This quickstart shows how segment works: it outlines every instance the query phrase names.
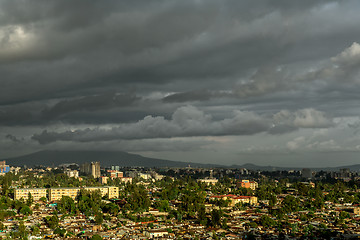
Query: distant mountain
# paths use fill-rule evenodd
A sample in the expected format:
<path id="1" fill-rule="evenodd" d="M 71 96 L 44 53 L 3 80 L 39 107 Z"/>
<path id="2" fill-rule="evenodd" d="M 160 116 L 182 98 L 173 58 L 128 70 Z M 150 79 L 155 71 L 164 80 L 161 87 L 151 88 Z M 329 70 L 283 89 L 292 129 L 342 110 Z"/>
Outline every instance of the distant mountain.
<path id="1" fill-rule="evenodd" d="M 309 168 L 309 167 L 287 167 L 267 166 L 259 166 L 254 164 L 246 163 L 248 164 L 238 165 L 233 165 L 230 167 L 235 168 L 245 168 L 251 170 L 270 171 L 281 171 L 296 170 L 298 171 L 303 169 L 304 168 Z M 311 171 L 329 171 L 327 172 L 334 171 L 338 171 L 341 169 L 348 169 L 353 172 L 357 172 L 360 171 L 360 163 L 355 165 L 342 166 L 334 167 L 312 168 L 310 166 Z"/>
<path id="2" fill-rule="evenodd" d="M 101 166 L 108 167 L 115 165 L 123 167 L 188 167 L 186 166 L 208 168 L 214 167 L 235 168 L 245 168 L 250 170 L 271 171 L 296 170 L 301 170 L 301 167 L 288 167 L 266 166 L 260 166 L 248 163 L 241 165 L 234 165 L 230 166 L 210 164 L 206 164 L 187 162 L 172 161 L 153 158 L 148 158 L 140 155 L 127 153 L 122 151 L 70 151 L 50 150 L 46 150 L 18 157 L 10 158 L 6 159 L 7 163 L 12 166 L 21 166 L 25 165 L 30 166 L 56 166 L 67 163 L 75 163 L 79 164 L 87 162 L 97 161 L 101 161 Z M 360 164 L 354 165 L 334 167 L 314 168 L 310 168 L 314 171 L 339 171 L 340 169 L 347 168 L 351 171 L 360 171 Z"/>
<path id="3" fill-rule="evenodd" d="M 183 162 L 166 160 L 144 157 L 140 155 L 119 151 L 67 151 L 48 150 L 44 151 L 41 151 L 18 157 L 10 158 L 6 159 L 7 163 L 12 166 L 40 166 L 38 165 L 47 166 L 57 166 L 66 163 L 74 163 L 81 164 L 86 162 L 99 161 L 101 162 L 101 166 L 108 167 L 112 166 L 112 165 L 124 167 L 136 167 L 134 166 L 143 167 L 185 167 L 189 166 L 196 167 L 214 167 L 217 165 Z"/>
<path id="4" fill-rule="evenodd" d="M 230 167 L 235 168 L 245 168 L 251 170 L 269 171 L 276 171 L 293 170 L 301 170 L 301 168 L 293 168 L 285 167 L 267 166 L 259 166 L 254 164 L 248 163 L 241 165 L 233 165 Z"/>

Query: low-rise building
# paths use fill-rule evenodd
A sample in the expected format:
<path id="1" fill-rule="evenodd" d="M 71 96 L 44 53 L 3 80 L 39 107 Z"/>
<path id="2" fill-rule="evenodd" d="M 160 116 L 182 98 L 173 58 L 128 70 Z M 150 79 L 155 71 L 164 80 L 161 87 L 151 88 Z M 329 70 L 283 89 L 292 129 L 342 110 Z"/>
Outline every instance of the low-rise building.
<path id="1" fill-rule="evenodd" d="M 155 229 L 153 230 L 149 230 L 145 232 L 145 236 L 151 239 L 154 238 L 160 238 L 165 236 L 169 234 L 168 231 L 160 229 Z"/>

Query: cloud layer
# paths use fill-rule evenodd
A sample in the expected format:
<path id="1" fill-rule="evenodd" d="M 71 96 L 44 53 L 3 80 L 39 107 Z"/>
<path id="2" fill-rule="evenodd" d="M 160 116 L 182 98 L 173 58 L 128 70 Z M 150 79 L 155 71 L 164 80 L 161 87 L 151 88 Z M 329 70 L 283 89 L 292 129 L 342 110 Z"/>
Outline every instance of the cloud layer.
<path id="1" fill-rule="evenodd" d="M 112 0 L 100 3 L 81 0 L 47 1 L 2 0 L 0 4 L 0 145 L 5 157 L 48 148 L 119 149 L 146 153 L 150 156 L 183 160 L 184 152 L 188 148 L 188 157 L 195 156 L 205 159 L 223 158 L 225 162 L 247 161 L 238 157 L 237 152 L 262 153 L 272 148 L 282 154 L 300 151 L 355 151 L 360 144 L 355 127 L 359 116 L 360 68 L 360 34 L 358 30 L 360 2 L 356 0 L 343 1 L 333 0 L 308 0 L 293 2 L 286 1 L 186 0 L 179 1 L 165 0 L 135 0 L 130 3 Z M 309 132 L 324 130 L 322 137 L 309 138 Z M 339 143 L 346 139 L 347 146 Z"/>

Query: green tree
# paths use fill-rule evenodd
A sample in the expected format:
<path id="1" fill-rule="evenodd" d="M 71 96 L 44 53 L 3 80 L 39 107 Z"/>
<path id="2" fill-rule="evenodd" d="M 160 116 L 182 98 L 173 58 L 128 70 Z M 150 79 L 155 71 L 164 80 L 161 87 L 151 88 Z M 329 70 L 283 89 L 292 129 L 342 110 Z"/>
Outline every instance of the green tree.
<path id="1" fill-rule="evenodd" d="M 95 223 L 99 225 L 103 223 L 103 214 L 99 212 L 95 215 Z"/>
<path id="2" fill-rule="evenodd" d="M 76 211 L 76 205 L 74 201 L 71 197 L 67 196 L 62 196 L 62 197 L 58 203 L 57 208 L 61 213 L 66 214 L 64 213 L 74 214 Z"/>
<path id="3" fill-rule="evenodd" d="M 102 240 L 103 239 L 100 235 L 96 234 L 92 236 L 91 239 L 92 240 Z"/>
<path id="4" fill-rule="evenodd" d="M 45 220 L 45 221 L 49 228 L 54 229 L 56 229 L 57 228 L 59 224 L 59 220 L 57 215 L 52 215 L 51 217 L 47 217 Z"/>
<path id="5" fill-rule="evenodd" d="M 25 215 L 31 215 L 32 213 L 32 211 L 29 206 L 25 205 L 23 205 L 20 209 L 19 213 Z"/>
<path id="6" fill-rule="evenodd" d="M 28 197 L 26 201 L 26 205 L 28 205 L 30 207 L 34 201 L 32 196 L 30 192 L 28 193 Z"/>
<path id="7" fill-rule="evenodd" d="M 281 206 L 282 206 L 282 210 L 286 213 L 290 213 L 298 210 L 299 208 L 299 199 L 291 195 L 289 195 L 284 198 L 284 199 Z"/>
<path id="8" fill-rule="evenodd" d="M 272 218 L 267 215 L 262 215 L 260 219 L 260 224 L 265 227 L 267 228 L 270 227 L 275 226 L 276 222 L 276 221 L 272 219 Z"/>
<path id="9" fill-rule="evenodd" d="M 221 226 L 221 219 L 223 215 L 222 211 L 221 210 L 213 209 L 211 213 L 211 216 L 210 225 L 215 227 L 217 226 Z"/>
<path id="10" fill-rule="evenodd" d="M 66 230 L 59 227 L 58 227 L 54 230 L 54 234 L 56 234 L 60 236 L 60 237 L 64 237 L 66 233 Z"/>

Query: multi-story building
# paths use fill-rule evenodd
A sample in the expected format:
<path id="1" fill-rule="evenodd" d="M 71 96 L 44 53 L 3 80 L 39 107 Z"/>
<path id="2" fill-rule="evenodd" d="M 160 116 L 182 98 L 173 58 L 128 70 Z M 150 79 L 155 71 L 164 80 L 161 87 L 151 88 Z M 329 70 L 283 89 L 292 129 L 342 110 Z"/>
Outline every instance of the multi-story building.
<path id="1" fill-rule="evenodd" d="M 111 170 L 114 170 L 119 171 L 120 169 L 120 167 L 118 166 L 111 166 Z"/>
<path id="2" fill-rule="evenodd" d="M 68 196 L 72 198 L 73 199 L 75 199 L 78 194 L 79 194 L 80 190 L 80 188 L 75 187 L 73 188 L 50 188 L 49 193 L 49 200 L 52 201 L 60 200 L 63 196 Z"/>
<path id="3" fill-rule="evenodd" d="M 303 178 L 307 178 L 308 179 L 312 178 L 312 173 L 311 169 L 307 168 L 303 168 L 305 169 L 302 169 L 301 174 Z"/>
<path id="4" fill-rule="evenodd" d="M 119 196 L 119 189 L 118 187 L 108 186 L 105 186 L 101 187 L 86 187 L 83 189 L 90 191 L 95 191 L 99 190 L 102 196 L 108 195 L 108 198 L 118 198 Z"/>
<path id="5" fill-rule="evenodd" d="M 256 190 L 254 189 L 258 188 L 258 183 L 254 181 L 244 180 L 243 180 L 237 184 L 239 186 L 237 187 L 249 188 L 253 190 Z"/>
<path id="6" fill-rule="evenodd" d="M 69 177 L 79 178 L 79 172 L 76 170 L 67 169 L 63 172 Z"/>
<path id="7" fill-rule="evenodd" d="M 4 160 L 5 161 L 0 161 L 0 173 L 4 173 L 2 174 L 9 172 L 10 170 L 10 169 L 9 165 L 6 165 L 6 161 Z"/>
<path id="8" fill-rule="evenodd" d="M 251 205 L 256 205 L 258 204 L 258 200 L 257 197 L 253 196 L 239 196 L 228 194 L 229 195 L 225 195 L 213 196 L 210 198 L 214 199 L 218 199 L 229 200 L 230 202 L 230 206 L 234 206 L 238 203 L 245 203 Z"/>
<path id="9" fill-rule="evenodd" d="M 100 167 L 100 162 L 92 162 L 90 163 L 85 163 L 80 165 L 80 171 L 86 174 L 91 175 L 95 178 L 99 178 L 101 176 Z"/>
<path id="10" fill-rule="evenodd" d="M 101 176 L 99 179 L 99 182 L 102 184 L 107 184 L 109 177 L 105 176 Z"/>
<path id="11" fill-rule="evenodd" d="M 122 178 L 124 176 L 123 172 L 116 170 L 107 170 L 108 175 L 109 173 L 110 178 L 114 179 L 115 178 Z"/>
<path id="12" fill-rule="evenodd" d="M 126 183 L 132 183 L 132 179 L 134 178 L 131 177 L 124 177 L 120 178 L 120 181 Z"/>
<path id="13" fill-rule="evenodd" d="M 198 179 L 197 182 L 201 182 L 204 183 L 208 185 L 215 185 L 218 181 L 218 179 L 214 178 L 206 178 L 202 179 Z"/>
<path id="14" fill-rule="evenodd" d="M 74 199 L 78 196 L 79 193 L 82 188 L 78 188 L 74 187 L 76 188 L 50 188 L 49 193 L 49 200 L 52 201 L 60 200 L 63 196 L 68 196 Z M 83 189 L 87 190 L 88 191 L 95 191 L 99 190 L 102 196 L 108 195 L 109 198 L 118 198 L 119 196 L 119 189 L 118 187 L 108 186 L 103 186 L 101 187 L 84 187 Z"/>
<path id="15" fill-rule="evenodd" d="M 14 199 L 17 200 L 24 199 L 24 200 L 28 199 L 29 193 L 30 193 L 33 199 L 34 200 L 36 201 L 43 197 L 47 198 L 47 189 L 45 188 L 19 188 L 14 190 Z"/>

